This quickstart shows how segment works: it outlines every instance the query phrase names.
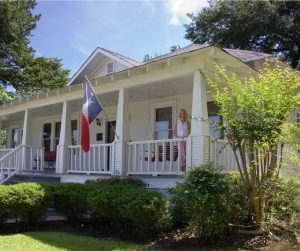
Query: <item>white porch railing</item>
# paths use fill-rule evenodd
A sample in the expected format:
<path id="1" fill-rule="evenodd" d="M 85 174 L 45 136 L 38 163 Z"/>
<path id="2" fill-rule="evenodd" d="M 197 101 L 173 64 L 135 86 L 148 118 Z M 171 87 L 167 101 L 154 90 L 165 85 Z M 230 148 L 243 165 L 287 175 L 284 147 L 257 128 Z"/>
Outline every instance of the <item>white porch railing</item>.
<path id="1" fill-rule="evenodd" d="M 97 144 L 91 145 L 91 149 L 88 153 L 84 153 L 80 145 L 72 146 L 68 146 L 68 164 L 67 173 L 84 173 L 89 174 L 93 173 L 98 174 L 113 174 L 113 157 L 114 151 L 112 142 L 111 144 Z"/>
<path id="2" fill-rule="evenodd" d="M 14 150 L 14 148 L 2 148 L 4 149 L 0 149 L 0 158 L 1 158 L 8 153 Z"/>
<path id="3" fill-rule="evenodd" d="M 168 174 L 172 175 L 181 173 L 181 162 L 182 142 L 186 143 L 187 139 L 167 139 L 165 140 L 155 140 L 147 141 L 131 142 L 127 143 L 128 147 L 128 167 L 127 174 L 131 175 L 134 174 L 147 174 L 154 175 Z"/>
<path id="4" fill-rule="evenodd" d="M 31 171 L 44 171 L 44 147 L 38 147 L 27 145 L 22 145 L 23 152 L 23 156 L 21 169 L 24 171 L 24 170 Z"/>
<path id="5" fill-rule="evenodd" d="M 34 158 L 37 158 L 37 160 L 43 160 L 43 148 L 39 147 L 35 147 L 24 145 L 20 145 L 17 147 L 11 150 L 6 154 L 0 158 L 0 183 L 4 183 L 7 180 L 17 172 L 23 170 L 43 170 L 43 161 L 34 161 Z"/>
<path id="6" fill-rule="evenodd" d="M 233 151 L 229 144 L 227 140 L 214 139 L 212 140 L 211 141 L 211 153 L 210 157 L 212 162 L 217 166 L 221 166 L 224 170 L 225 171 L 238 171 L 237 163 L 236 162 Z"/>

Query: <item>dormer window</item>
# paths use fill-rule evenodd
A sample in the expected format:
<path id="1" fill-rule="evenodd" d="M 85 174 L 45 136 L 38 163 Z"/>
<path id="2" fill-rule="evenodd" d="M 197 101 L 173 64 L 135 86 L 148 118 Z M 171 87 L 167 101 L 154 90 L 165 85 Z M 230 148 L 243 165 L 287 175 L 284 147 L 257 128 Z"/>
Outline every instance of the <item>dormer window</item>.
<path id="1" fill-rule="evenodd" d="M 114 63 L 112 62 L 113 63 L 108 63 L 107 66 L 107 74 L 113 73 L 114 71 Z"/>

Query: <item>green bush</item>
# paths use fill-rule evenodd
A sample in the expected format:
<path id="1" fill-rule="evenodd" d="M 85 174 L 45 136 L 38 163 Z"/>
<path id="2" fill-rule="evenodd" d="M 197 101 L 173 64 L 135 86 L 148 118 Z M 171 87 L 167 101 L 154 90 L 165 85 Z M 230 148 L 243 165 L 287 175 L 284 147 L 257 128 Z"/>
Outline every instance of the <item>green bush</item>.
<path id="1" fill-rule="evenodd" d="M 144 188 L 136 186 L 130 186 L 122 184 L 115 185 L 108 185 L 102 186 L 91 193 L 88 199 L 88 204 L 94 217 L 102 223 L 107 224 L 116 229 L 129 230 L 141 236 L 151 236 L 166 228 L 170 220 L 170 217 L 168 211 L 168 200 L 161 193 L 150 191 Z"/>
<path id="2" fill-rule="evenodd" d="M 60 184 L 55 184 L 46 186 L 48 200 L 52 203 L 48 206 L 52 207 L 59 213 L 66 217 L 70 222 L 75 222 L 79 220 L 87 213 L 88 209 L 87 202 L 88 192 L 88 188 L 86 185 L 78 183 L 64 183 Z"/>
<path id="3" fill-rule="evenodd" d="M 45 192 L 44 188 L 40 185 L 35 183 L 21 183 L 4 187 L 2 185 L 0 189 L 1 193 L 0 200 L 0 205 L 5 207 L 4 211 L 9 214 L 9 217 L 21 218 L 22 221 L 27 222 L 34 222 L 40 219 L 45 213 L 47 209 L 47 204 L 45 198 Z"/>
<path id="4" fill-rule="evenodd" d="M 8 197 L 8 187 L 3 185 L 0 185 L 0 225 L 4 223 L 4 222 L 7 218 L 8 214 Z"/>
<path id="5" fill-rule="evenodd" d="M 220 169 L 216 168 L 210 163 L 209 164 L 203 165 L 197 168 L 192 168 L 187 174 L 183 184 L 178 184 L 175 190 L 178 193 L 174 196 L 179 196 L 178 200 L 182 203 L 187 215 L 187 220 L 190 230 L 198 237 L 208 241 L 224 236 L 228 228 L 229 218 L 229 212 L 226 194 L 229 188 L 226 176 L 222 174 Z"/>
<path id="6" fill-rule="evenodd" d="M 244 188 L 239 174 L 237 173 L 227 173 L 226 176 L 228 183 L 228 190 L 226 193 L 226 199 L 227 205 L 229 212 L 229 222 L 233 224 L 237 224 L 250 223 L 252 219 L 251 208 L 249 201 L 244 191 Z"/>
<path id="7" fill-rule="evenodd" d="M 275 218 L 292 222 L 300 222 L 300 184 L 299 177 L 288 177 L 282 176 L 277 180 L 276 185 L 275 193 L 271 199 L 271 214 L 272 218 Z"/>
<path id="8" fill-rule="evenodd" d="M 122 178 L 118 176 L 113 176 L 115 177 L 112 177 L 105 179 L 102 178 L 94 180 L 88 180 L 87 179 L 86 184 L 91 185 L 97 185 L 95 186 L 102 185 L 125 185 L 137 187 L 145 187 L 145 186 L 144 182 L 140 179 L 131 178 L 131 177 Z"/>

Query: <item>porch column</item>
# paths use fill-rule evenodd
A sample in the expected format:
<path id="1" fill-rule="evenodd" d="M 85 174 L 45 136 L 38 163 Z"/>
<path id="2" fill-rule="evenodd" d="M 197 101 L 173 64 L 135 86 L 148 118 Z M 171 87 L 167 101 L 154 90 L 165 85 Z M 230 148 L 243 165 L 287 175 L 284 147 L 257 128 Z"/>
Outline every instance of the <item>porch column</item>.
<path id="1" fill-rule="evenodd" d="M 203 164 L 208 160 L 208 156 L 207 151 L 210 151 L 209 144 L 209 126 L 207 122 L 203 121 L 208 119 L 207 103 L 206 90 L 206 84 L 199 71 L 198 70 L 194 72 L 193 87 L 192 112 L 191 129 L 191 133 L 188 139 L 187 156 L 187 167 L 197 166 Z"/>
<path id="2" fill-rule="evenodd" d="M 67 150 L 67 146 L 70 145 L 71 141 L 71 135 L 70 131 L 71 127 L 70 116 L 70 105 L 68 101 L 64 101 L 63 104 L 62 116 L 61 121 L 61 125 L 59 143 L 56 150 L 57 150 L 56 157 L 57 155 L 56 162 L 56 173 L 64 173 L 67 169 L 68 161 Z"/>
<path id="3" fill-rule="evenodd" d="M 26 109 L 24 115 L 23 127 L 22 140 L 21 144 L 24 145 L 30 145 L 31 143 L 31 134 L 30 127 L 31 115 L 31 111 L 28 109 Z M 28 167 L 28 163 L 30 160 L 30 156 L 28 156 L 28 154 L 26 150 L 27 149 L 23 147 L 22 152 L 22 167 L 20 167 L 24 170 Z"/>
<path id="4" fill-rule="evenodd" d="M 128 94 L 128 90 L 123 88 L 119 89 L 118 105 L 117 110 L 116 127 L 116 131 L 114 145 L 114 162 L 113 160 L 114 166 L 114 174 L 117 175 L 125 175 L 126 163 L 126 144 L 128 140 L 128 133 L 129 129 L 128 127 L 129 121 Z"/>

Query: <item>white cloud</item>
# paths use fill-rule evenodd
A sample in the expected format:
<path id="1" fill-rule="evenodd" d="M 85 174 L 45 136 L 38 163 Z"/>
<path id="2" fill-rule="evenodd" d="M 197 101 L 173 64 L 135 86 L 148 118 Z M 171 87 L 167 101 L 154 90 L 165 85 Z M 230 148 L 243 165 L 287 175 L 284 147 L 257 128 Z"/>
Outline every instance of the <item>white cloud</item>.
<path id="1" fill-rule="evenodd" d="M 166 7 L 171 14 L 170 24 L 175 25 L 180 25 L 182 21 L 183 22 L 187 22 L 188 20 L 187 16 L 185 15 L 188 13 L 196 13 L 202 9 L 204 7 L 208 6 L 208 1 L 206 0 L 167 0 L 166 3 Z"/>

